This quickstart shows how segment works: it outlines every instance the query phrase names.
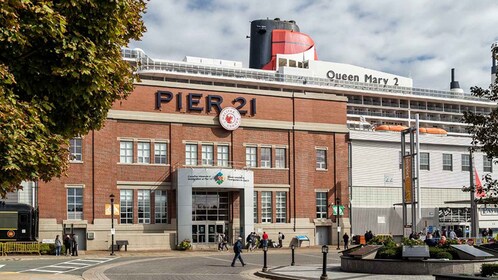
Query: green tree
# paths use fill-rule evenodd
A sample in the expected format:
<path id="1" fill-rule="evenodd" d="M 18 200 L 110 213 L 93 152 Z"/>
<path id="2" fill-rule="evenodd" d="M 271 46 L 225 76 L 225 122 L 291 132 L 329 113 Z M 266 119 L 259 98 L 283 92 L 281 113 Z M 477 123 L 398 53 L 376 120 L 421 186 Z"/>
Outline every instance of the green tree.
<path id="1" fill-rule="evenodd" d="M 476 151 L 480 151 L 484 153 L 495 162 L 498 157 L 498 107 L 495 107 L 490 114 L 481 114 L 468 111 L 464 112 L 464 122 L 468 124 L 467 130 L 472 136 L 472 150 Z M 471 87 L 471 92 L 473 96 L 487 99 L 493 102 L 498 101 L 498 76 L 497 76 L 494 83 L 490 85 L 489 89 L 484 89 L 480 87 Z M 483 202 L 492 203 L 498 202 L 498 184 L 497 180 L 493 179 L 490 174 L 484 176 L 483 189 L 487 194 L 493 196 L 490 198 L 485 198 Z"/>
<path id="2" fill-rule="evenodd" d="M 126 98 L 133 88 L 133 75 L 129 64 L 121 59 L 120 47 L 127 45 L 130 40 L 139 40 L 145 30 L 142 16 L 146 7 L 146 0 L 60 0 L 56 1 L 16 0 L 0 0 L 0 195 L 5 196 L 6 192 L 15 190 L 23 180 L 47 180 L 63 175 L 67 168 L 68 154 L 68 139 L 78 135 L 86 135 L 90 130 L 102 128 L 108 111 L 115 101 Z"/>

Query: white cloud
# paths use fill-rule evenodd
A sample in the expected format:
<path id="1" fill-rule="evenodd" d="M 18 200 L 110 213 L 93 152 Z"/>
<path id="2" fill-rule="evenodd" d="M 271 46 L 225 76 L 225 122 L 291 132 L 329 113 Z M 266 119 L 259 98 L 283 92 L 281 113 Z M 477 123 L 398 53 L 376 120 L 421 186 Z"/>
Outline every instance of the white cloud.
<path id="1" fill-rule="evenodd" d="M 303 33 L 310 35 L 315 40 L 319 60 L 346 63 L 412 77 L 417 88 L 448 89 L 450 81 L 450 68 L 456 68 L 457 78 L 465 92 L 473 85 L 487 87 L 491 80 L 490 73 L 491 61 L 490 44 L 498 39 L 496 28 L 498 24 L 498 3 L 494 0 L 466 1 L 438 0 L 372 1 L 350 0 L 299 1 L 295 0 L 277 1 L 259 0 L 247 1 L 233 0 L 189 1 L 151 0 L 148 5 L 148 11 L 144 18 L 148 30 L 140 42 L 133 42 L 129 47 L 141 47 L 150 57 L 179 60 L 188 55 L 242 61 L 247 67 L 249 56 L 249 40 L 244 37 L 250 33 L 250 20 L 279 17 L 283 20 L 295 20 Z"/>

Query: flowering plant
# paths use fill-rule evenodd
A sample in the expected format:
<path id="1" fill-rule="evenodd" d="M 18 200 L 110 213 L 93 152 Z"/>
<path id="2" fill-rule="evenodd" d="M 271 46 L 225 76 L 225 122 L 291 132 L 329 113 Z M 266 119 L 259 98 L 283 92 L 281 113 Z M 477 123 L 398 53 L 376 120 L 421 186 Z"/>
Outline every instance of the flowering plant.
<path id="1" fill-rule="evenodd" d="M 189 239 L 185 239 L 177 246 L 178 250 L 186 250 L 191 249 L 192 245 L 191 246 L 191 241 Z"/>

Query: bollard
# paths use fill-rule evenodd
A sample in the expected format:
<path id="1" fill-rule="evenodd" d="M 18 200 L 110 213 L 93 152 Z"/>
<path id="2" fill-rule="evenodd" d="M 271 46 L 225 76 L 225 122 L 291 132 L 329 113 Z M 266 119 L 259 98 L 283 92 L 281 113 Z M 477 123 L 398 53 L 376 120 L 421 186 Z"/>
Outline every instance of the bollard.
<path id="1" fill-rule="evenodd" d="M 327 260 L 328 246 L 324 245 L 322 247 L 323 259 L 322 276 L 321 274 L 320 280 L 328 280 L 328 277 L 326 271 L 327 264 Z"/>
<path id="2" fill-rule="evenodd" d="M 295 246 L 293 243 L 291 246 L 292 255 L 291 266 L 294 266 L 295 264 L 295 257 L 294 259 L 295 255 L 294 254 Z"/>
<path id="3" fill-rule="evenodd" d="M 262 270 L 263 272 L 267 272 L 268 268 L 267 270 L 267 255 L 268 247 L 266 246 L 263 247 L 264 257 L 264 265 Z"/>

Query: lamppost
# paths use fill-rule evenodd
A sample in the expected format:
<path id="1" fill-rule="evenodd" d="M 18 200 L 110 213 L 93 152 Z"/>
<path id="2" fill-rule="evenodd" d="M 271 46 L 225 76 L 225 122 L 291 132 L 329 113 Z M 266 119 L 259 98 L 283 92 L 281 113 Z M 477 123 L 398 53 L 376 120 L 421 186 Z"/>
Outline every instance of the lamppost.
<path id="1" fill-rule="evenodd" d="M 108 197 L 110 197 L 111 205 L 111 254 L 110 254 L 111 256 L 114 255 L 114 219 L 114 194 L 112 194 Z"/>
<path id="2" fill-rule="evenodd" d="M 295 257 L 294 259 L 295 255 L 294 254 L 295 246 L 293 243 L 291 246 L 292 255 L 291 266 L 294 266 L 295 264 Z"/>
<path id="3" fill-rule="evenodd" d="M 328 277 L 326 271 L 327 263 L 327 259 L 328 247 L 327 245 L 323 245 L 322 248 L 323 260 L 322 275 L 320 276 L 320 280 L 328 280 Z"/>
<path id="4" fill-rule="evenodd" d="M 267 270 L 267 255 L 268 247 L 266 246 L 263 247 L 264 257 L 264 265 L 262 270 L 263 272 L 267 272 L 268 268 Z"/>
<path id="5" fill-rule="evenodd" d="M 336 213 L 337 231 L 337 242 L 338 240 L 337 246 L 337 250 L 340 250 L 340 231 L 341 231 L 339 219 L 340 203 L 340 199 L 338 198 L 336 198 Z"/>

